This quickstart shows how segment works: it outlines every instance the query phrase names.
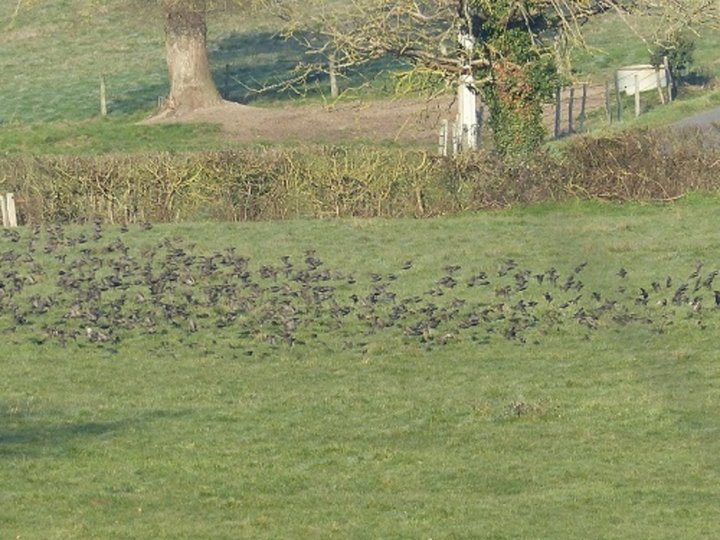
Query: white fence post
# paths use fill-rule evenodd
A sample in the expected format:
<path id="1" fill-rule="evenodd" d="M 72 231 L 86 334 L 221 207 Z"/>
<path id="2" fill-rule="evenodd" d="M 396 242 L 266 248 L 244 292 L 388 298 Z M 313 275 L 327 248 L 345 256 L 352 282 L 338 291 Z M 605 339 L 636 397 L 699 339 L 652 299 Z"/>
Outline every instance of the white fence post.
<path id="1" fill-rule="evenodd" d="M 3 227 L 10 227 L 12 228 L 17 227 L 17 219 L 15 201 L 13 193 L 8 193 L 5 195 L 0 195 L 0 207 L 2 215 L 2 219 Z"/>
<path id="2" fill-rule="evenodd" d="M 6 196 L 6 204 L 8 209 L 9 227 L 17 227 L 17 220 L 16 209 L 14 195 L 15 194 L 9 193 Z"/>
<path id="3" fill-rule="evenodd" d="M 449 123 L 447 119 L 442 121 L 440 130 L 438 152 L 440 156 L 444 157 L 448 157 L 448 142 L 450 134 L 449 131 Z"/>
<path id="4" fill-rule="evenodd" d="M 457 155 L 461 148 L 460 144 L 461 136 L 461 132 L 462 126 L 457 123 L 453 123 L 450 130 L 451 134 L 451 140 L 452 154 L 453 156 Z"/>
<path id="5" fill-rule="evenodd" d="M 5 196 L 0 194 L 0 209 L 2 216 L 2 226 L 7 228 L 8 224 L 8 216 Z"/>

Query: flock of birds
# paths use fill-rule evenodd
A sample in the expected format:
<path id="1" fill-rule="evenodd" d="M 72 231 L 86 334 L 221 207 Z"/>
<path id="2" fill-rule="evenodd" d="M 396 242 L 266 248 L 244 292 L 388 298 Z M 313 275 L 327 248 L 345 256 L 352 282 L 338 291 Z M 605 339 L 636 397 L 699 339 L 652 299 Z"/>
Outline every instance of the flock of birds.
<path id="1" fill-rule="evenodd" d="M 594 290 L 582 281 L 587 263 L 581 263 L 563 273 L 553 267 L 534 272 L 512 259 L 502 260 L 491 269 L 467 271 L 459 265 L 446 265 L 439 276 L 415 294 L 404 295 L 397 291 L 419 287 L 413 274 L 413 261 L 407 260 L 391 273 L 359 273 L 350 269 L 330 269 L 312 249 L 295 259 L 287 255 L 273 262 L 255 263 L 232 248 L 207 253 L 180 239 L 160 239 L 138 248 L 141 242 L 124 242 L 127 226 L 106 231 L 98 220 L 93 226 L 71 230 L 61 225 L 4 230 L 0 237 L 0 334 L 24 334 L 37 343 L 53 342 L 61 345 L 82 340 L 98 344 L 115 343 L 126 338 L 180 331 L 182 335 L 223 334 L 249 348 L 260 342 L 280 347 L 307 344 L 333 336 L 346 348 L 366 346 L 369 336 L 389 332 L 431 347 L 466 339 L 483 344 L 497 338 L 521 343 L 536 342 L 549 333 L 561 331 L 580 332 L 586 337 L 599 328 L 639 324 L 661 333 L 680 318 L 705 328 L 709 314 L 720 312 L 720 292 L 714 288 L 718 270 L 707 272 L 700 263 L 683 279 L 667 277 L 643 286 L 632 286 L 625 269 L 613 270 L 613 291 Z"/>

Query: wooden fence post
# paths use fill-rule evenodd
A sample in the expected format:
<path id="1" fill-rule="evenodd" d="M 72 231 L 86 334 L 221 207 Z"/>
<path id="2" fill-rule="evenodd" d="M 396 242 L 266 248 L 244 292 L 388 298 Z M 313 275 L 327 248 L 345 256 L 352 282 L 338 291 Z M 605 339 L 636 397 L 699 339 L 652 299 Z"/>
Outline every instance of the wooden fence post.
<path id="1" fill-rule="evenodd" d="M 230 91 L 230 64 L 225 63 L 225 66 L 223 86 L 222 94 L 222 98 L 229 101 Z"/>
<path id="2" fill-rule="evenodd" d="M 672 103 L 674 98 L 673 93 L 675 83 L 669 66 L 669 61 L 667 56 L 664 56 L 663 61 L 666 73 L 668 88 L 668 102 Z"/>
<path id="3" fill-rule="evenodd" d="M 639 75 L 635 72 L 634 79 L 634 85 L 635 93 L 634 97 L 635 105 L 635 116 L 636 118 L 640 116 L 641 106 L 640 98 L 640 94 Z"/>
<path id="4" fill-rule="evenodd" d="M 339 97 L 339 88 L 338 83 L 336 61 L 335 56 L 333 53 L 329 58 L 329 63 L 328 67 L 329 75 L 331 98 L 335 99 Z"/>
<path id="5" fill-rule="evenodd" d="M 617 105 L 617 118 L 619 122 L 622 118 L 622 102 L 620 92 L 619 79 L 616 71 L 615 78 L 615 90 Z"/>
<path id="6" fill-rule="evenodd" d="M 608 124 L 612 124 L 612 112 L 610 94 L 609 82 L 605 80 L 605 103 L 606 113 Z"/>
<path id="7" fill-rule="evenodd" d="M 661 103 L 661 104 L 665 105 L 666 103 L 665 97 L 662 86 L 662 81 L 659 67 L 655 67 L 656 80 L 659 96 Z"/>
<path id="8" fill-rule="evenodd" d="M 107 108 L 106 85 L 106 79 L 104 75 L 100 75 L 100 110 L 102 118 L 107 116 Z"/>
<path id="9" fill-rule="evenodd" d="M 574 86 L 571 86 L 569 90 L 568 113 L 568 134 L 573 134 L 574 128 L 573 122 L 574 122 L 573 116 L 574 100 Z"/>
<path id="10" fill-rule="evenodd" d="M 559 138 L 561 134 L 561 94 L 562 90 L 560 86 L 556 89 L 555 110 L 554 135 L 554 138 Z"/>
<path id="11" fill-rule="evenodd" d="M 581 105 L 579 120 L 579 131 L 582 132 L 584 131 L 584 125 L 586 118 L 586 113 L 587 91 L 587 83 L 582 84 Z"/>
<path id="12" fill-rule="evenodd" d="M 484 103 L 481 103 L 478 109 L 477 114 L 476 132 L 475 136 L 476 140 L 476 147 L 479 148 L 482 143 L 482 136 L 484 127 L 485 119 L 485 107 Z"/>

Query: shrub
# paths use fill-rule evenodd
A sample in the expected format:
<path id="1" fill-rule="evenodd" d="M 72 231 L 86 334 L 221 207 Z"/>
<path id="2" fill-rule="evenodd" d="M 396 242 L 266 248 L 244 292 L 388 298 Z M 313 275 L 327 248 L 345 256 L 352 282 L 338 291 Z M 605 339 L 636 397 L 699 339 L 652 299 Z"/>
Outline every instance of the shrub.
<path id="1" fill-rule="evenodd" d="M 573 198 L 613 200 L 672 200 L 689 191 L 717 192 L 720 166 L 720 130 L 676 133 L 672 131 L 641 130 L 598 139 L 586 136 L 573 138 L 558 157 L 540 151 L 521 159 L 508 161 L 491 152 L 464 153 L 455 159 L 440 158 L 419 150 L 366 147 L 307 146 L 294 148 L 250 148 L 241 150 L 185 154 L 159 154 L 80 157 L 46 156 L 0 159 L 0 192 L 15 191 L 22 223 L 85 222 L 99 217 L 110 224 L 155 221 L 171 222 L 201 220 L 245 221 L 313 217 L 425 217 L 465 211 L 503 208 L 511 205 Z"/>
<path id="2" fill-rule="evenodd" d="M 651 54 L 650 63 L 655 66 L 664 66 L 664 57 L 667 57 L 670 70 L 675 78 L 680 79 L 688 74 L 693 63 L 694 59 L 695 42 L 687 36 L 675 33 L 670 36 L 658 44 Z"/>

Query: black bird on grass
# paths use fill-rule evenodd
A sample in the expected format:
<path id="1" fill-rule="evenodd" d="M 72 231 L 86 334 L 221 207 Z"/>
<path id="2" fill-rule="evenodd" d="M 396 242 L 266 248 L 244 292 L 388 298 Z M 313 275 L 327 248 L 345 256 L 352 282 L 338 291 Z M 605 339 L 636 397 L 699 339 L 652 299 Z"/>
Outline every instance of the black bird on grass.
<path id="1" fill-rule="evenodd" d="M 306 253 L 305 262 L 310 270 L 315 270 L 320 267 L 324 263 L 320 259 L 316 257 L 316 253 L 315 250 L 307 250 Z"/>
<path id="2" fill-rule="evenodd" d="M 102 220 L 98 217 L 97 216 L 94 220 L 93 240 L 96 241 L 100 240 L 102 237 Z"/>
<path id="3" fill-rule="evenodd" d="M 3 236 L 11 241 L 11 242 L 16 243 L 20 241 L 21 237 L 20 233 L 17 231 L 13 229 L 4 229 L 3 232 Z"/>
<path id="4" fill-rule="evenodd" d="M 457 285 L 457 281 L 453 278 L 451 274 L 449 274 L 445 276 L 438 280 L 438 285 L 443 286 L 449 288 L 453 288 Z"/>
<path id="5" fill-rule="evenodd" d="M 706 289 L 711 289 L 714 281 L 719 272 L 718 270 L 715 270 L 709 274 L 702 284 Z"/>
<path id="6" fill-rule="evenodd" d="M 686 294 L 688 289 L 688 283 L 683 283 L 685 284 L 680 285 L 676 291 L 672 299 L 672 303 L 675 305 L 679 305 L 683 303 L 686 298 Z"/>
<path id="7" fill-rule="evenodd" d="M 490 281 L 487 278 L 487 274 L 484 272 L 480 272 L 470 277 L 467 283 L 467 287 L 473 287 L 477 285 L 489 285 Z"/>
<path id="8" fill-rule="evenodd" d="M 498 267 L 497 271 L 498 277 L 502 277 L 508 274 L 512 270 L 517 267 L 518 263 L 512 259 L 508 259 L 501 263 Z"/>
<path id="9" fill-rule="evenodd" d="M 559 277 L 559 275 L 557 271 L 554 267 L 552 267 L 546 271 L 545 274 L 546 279 L 554 286 L 557 286 L 557 281 Z"/>

